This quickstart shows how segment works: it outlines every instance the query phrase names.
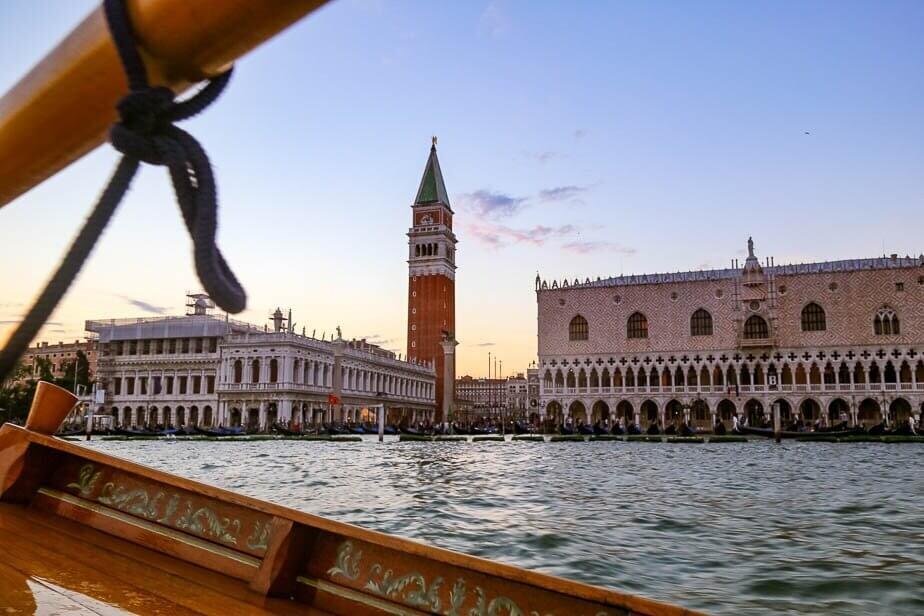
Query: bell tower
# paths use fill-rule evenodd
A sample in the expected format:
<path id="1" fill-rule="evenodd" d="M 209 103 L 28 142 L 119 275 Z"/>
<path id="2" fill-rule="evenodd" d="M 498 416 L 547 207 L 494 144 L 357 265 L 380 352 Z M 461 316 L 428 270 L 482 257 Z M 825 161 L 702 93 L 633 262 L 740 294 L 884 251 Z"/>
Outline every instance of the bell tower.
<path id="1" fill-rule="evenodd" d="M 407 354 L 409 360 L 432 361 L 436 371 L 436 422 L 447 421 L 445 400 L 454 400 L 454 378 L 446 382 L 446 373 L 455 375 L 455 365 L 448 372 L 444 363 L 448 360 L 454 363 L 454 354 L 445 353 L 443 341 L 455 339 L 455 298 L 454 294 L 456 237 L 452 230 L 452 211 L 438 160 L 436 148 L 437 138 L 433 137 L 429 155 L 412 209 L 412 226 L 409 230 L 409 259 Z M 450 395 L 444 396 L 447 387 Z"/>

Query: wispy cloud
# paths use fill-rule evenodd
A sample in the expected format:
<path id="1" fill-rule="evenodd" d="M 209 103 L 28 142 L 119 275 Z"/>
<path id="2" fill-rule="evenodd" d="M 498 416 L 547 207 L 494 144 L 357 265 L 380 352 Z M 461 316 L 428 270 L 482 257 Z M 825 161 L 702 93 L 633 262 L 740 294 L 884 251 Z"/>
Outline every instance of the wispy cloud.
<path id="1" fill-rule="evenodd" d="M 506 12 L 502 10 L 499 3 L 495 1 L 488 4 L 488 5 L 482 13 L 479 22 L 479 29 L 493 38 L 498 38 L 505 34 L 509 29 L 510 24 Z"/>
<path id="2" fill-rule="evenodd" d="M 467 233 L 482 243 L 492 247 L 499 248 L 505 245 L 512 244 L 525 243 L 540 246 L 550 239 L 569 236 L 577 232 L 577 227 L 570 225 L 564 225 L 552 227 L 539 224 L 529 228 L 515 228 L 504 225 L 488 223 L 471 223 L 466 226 Z"/>
<path id="3" fill-rule="evenodd" d="M 637 252 L 635 248 L 623 246 L 617 243 L 606 241 L 573 241 L 562 245 L 563 250 L 579 254 L 587 254 L 603 252 L 612 252 L 627 255 L 631 255 Z"/>
<path id="4" fill-rule="evenodd" d="M 558 158 L 563 158 L 566 156 L 559 152 L 553 151 L 543 151 L 539 152 L 526 152 L 524 153 L 526 157 L 533 159 L 543 164 L 551 160 Z"/>
<path id="5" fill-rule="evenodd" d="M 0 320 L 0 325 L 18 324 L 22 322 L 21 318 L 17 319 L 11 320 Z M 61 326 L 62 324 L 61 322 L 51 321 L 46 321 L 43 326 Z"/>
<path id="6" fill-rule="evenodd" d="M 139 299 L 133 298 L 123 295 L 115 295 L 130 304 L 146 312 L 159 315 L 163 315 L 169 313 L 169 308 L 165 307 L 157 306 Z"/>
<path id="7" fill-rule="evenodd" d="M 578 129 L 573 132 L 573 135 L 575 139 L 579 140 L 586 136 L 587 135 L 587 131 L 583 129 Z"/>
<path id="8" fill-rule="evenodd" d="M 553 201 L 569 201 L 574 200 L 580 195 L 587 191 L 588 187 L 573 185 L 568 185 L 539 190 L 539 199 L 546 202 Z"/>
<path id="9" fill-rule="evenodd" d="M 506 194 L 485 189 L 481 189 L 470 193 L 462 194 L 462 200 L 465 206 L 470 210 L 483 217 L 492 218 L 500 218 L 512 216 L 522 209 L 526 203 L 527 199 L 522 197 L 514 197 Z"/>
<path id="10" fill-rule="evenodd" d="M 370 334 L 372 335 L 361 336 L 360 339 L 365 339 L 367 343 L 376 345 L 381 346 L 389 345 L 398 342 L 398 339 L 394 338 L 386 338 L 379 334 Z"/>
<path id="11" fill-rule="evenodd" d="M 479 347 L 487 347 L 496 346 L 496 343 L 492 342 L 483 342 L 474 345 L 472 346 Z"/>

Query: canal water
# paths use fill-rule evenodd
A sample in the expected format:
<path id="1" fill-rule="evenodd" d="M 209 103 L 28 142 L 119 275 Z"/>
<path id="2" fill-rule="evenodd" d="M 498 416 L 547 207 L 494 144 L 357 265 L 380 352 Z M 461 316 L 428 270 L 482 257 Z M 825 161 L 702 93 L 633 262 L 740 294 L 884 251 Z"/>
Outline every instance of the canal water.
<path id="1" fill-rule="evenodd" d="M 528 443 L 375 442 L 370 439 L 360 443 L 279 441 L 225 442 L 94 441 L 92 446 L 149 465 L 291 507 L 476 555 L 721 614 L 749 615 L 808 614 L 924 614 L 924 446 L 919 444 L 737 443 L 695 444 L 600 442 Z"/>

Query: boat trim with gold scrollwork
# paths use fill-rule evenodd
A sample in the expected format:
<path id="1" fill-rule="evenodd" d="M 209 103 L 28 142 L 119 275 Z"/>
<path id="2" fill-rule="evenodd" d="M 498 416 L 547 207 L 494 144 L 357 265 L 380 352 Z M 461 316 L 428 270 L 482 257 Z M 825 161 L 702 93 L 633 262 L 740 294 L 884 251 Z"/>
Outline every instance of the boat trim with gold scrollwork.
<path id="1" fill-rule="evenodd" d="M 88 462 L 81 466 L 74 480 L 66 483 L 66 487 L 76 496 L 134 516 L 240 550 L 244 547 L 259 554 L 265 554 L 271 538 L 272 526 L 270 519 L 255 519 L 250 525 L 250 533 L 243 532 L 245 524 L 239 518 L 221 514 L 208 502 L 177 490 L 161 489 L 144 485 L 126 485 L 117 478 L 110 481 L 103 481 L 104 472 Z"/>
<path id="2" fill-rule="evenodd" d="M 385 599 L 394 601 L 416 609 L 412 612 L 398 611 L 390 613 L 420 613 L 416 610 L 447 616 L 555 616 L 551 613 L 527 612 L 512 598 L 502 595 L 489 597 L 481 586 L 475 584 L 472 595 L 468 594 L 470 586 L 464 577 L 457 577 L 448 594 L 448 604 L 444 604 L 441 591 L 445 584 L 445 576 L 436 576 L 429 580 L 420 572 L 410 571 L 399 574 L 379 563 L 372 563 L 367 570 L 363 590 Z M 339 577 L 358 585 L 363 578 L 362 551 L 358 550 L 351 540 L 345 540 L 339 545 L 334 562 L 326 572 L 333 579 Z M 299 581 L 338 595 L 337 590 L 321 586 L 323 580 L 310 580 L 299 577 Z M 608 616 L 607 611 L 597 611 L 594 616 Z M 464 609 L 467 600 L 471 605 L 468 610 Z M 350 596 L 357 593 L 351 590 Z"/>

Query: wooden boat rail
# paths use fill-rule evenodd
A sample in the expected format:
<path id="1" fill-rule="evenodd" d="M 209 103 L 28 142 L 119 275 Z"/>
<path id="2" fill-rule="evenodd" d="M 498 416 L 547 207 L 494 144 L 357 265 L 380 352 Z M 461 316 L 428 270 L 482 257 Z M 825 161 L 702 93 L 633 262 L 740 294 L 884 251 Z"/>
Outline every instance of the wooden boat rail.
<path id="1" fill-rule="evenodd" d="M 338 614 L 421 614 L 626 615 L 669 616 L 695 613 L 672 605 L 506 565 L 369 530 L 280 506 L 159 471 L 35 431 L 35 426 L 20 427 L 7 424 L 0 430 L 0 500 L 50 513 L 242 581 L 260 595 L 286 597 L 306 606 Z M 55 421 L 44 421 L 46 430 Z"/>

